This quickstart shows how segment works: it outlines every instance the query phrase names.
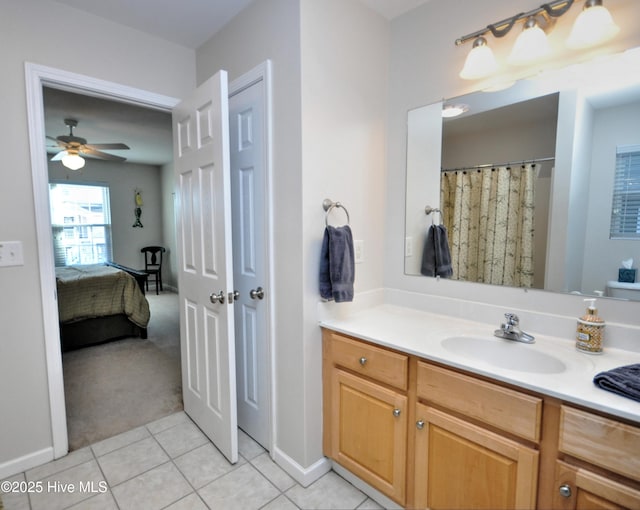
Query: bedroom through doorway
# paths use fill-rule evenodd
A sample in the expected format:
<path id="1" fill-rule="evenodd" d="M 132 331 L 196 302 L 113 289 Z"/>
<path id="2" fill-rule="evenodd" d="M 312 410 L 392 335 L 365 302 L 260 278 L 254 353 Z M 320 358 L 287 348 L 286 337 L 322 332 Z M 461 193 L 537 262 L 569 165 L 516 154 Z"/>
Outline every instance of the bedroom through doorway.
<path id="1" fill-rule="evenodd" d="M 162 290 L 157 292 L 151 280 L 148 291 L 138 274 L 139 298 L 146 301 L 150 314 L 145 338 L 134 325 L 133 330 L 109 323 L 97 326 L 92 323 L 74 339 L 74 345 L 64 347 L 62 359 L 69 452 L 135 428 L 183 409 L 182 397 L 177 277 L 175 271 L 175 239 L 171 113 L 44 86 L 43 94 L 49 182 L 61 190 L 65 185 L 74 184 L 82 186 L 79 198 L 54 215 L 54 201 L 50 196 L 55 267 L 101 263 L 108 260 L 134 273 L 144 268 L 144 259 L 140 249 L 145 246 L 158 245 L 165 247 Z M 124 143 L 131 149 L 105 152 L 119 158 L 96 159 L 83 155 L 86 164 L 79 170 L 72 170 L 51 159 L 60 149 L 55 139 L 63 133 L 65 118 L 77 120 L 74 135 L 99 144 Z M 90 198 L 90 189 L 99 189 L 106 202 Z M 136 207 L 140 208 L 140 226 L 136 226 Z"/>

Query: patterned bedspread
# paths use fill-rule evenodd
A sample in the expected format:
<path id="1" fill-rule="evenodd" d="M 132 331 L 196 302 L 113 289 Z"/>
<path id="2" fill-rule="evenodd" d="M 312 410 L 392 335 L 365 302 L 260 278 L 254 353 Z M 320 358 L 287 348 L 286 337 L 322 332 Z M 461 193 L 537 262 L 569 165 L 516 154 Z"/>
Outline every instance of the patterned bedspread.
<path id="1" fill-rule="evenodd" d="M 136 281 L 132 276 L 125 272 L 112 267 L 100 264 L 61 267 L 56 268 L 56 278 L 58 298 L 59 321 L 63 323 L 109 315 L 124 314 L 136 325 L 143 328 L 147 327 L 150 316 L 149 306 Z"/>

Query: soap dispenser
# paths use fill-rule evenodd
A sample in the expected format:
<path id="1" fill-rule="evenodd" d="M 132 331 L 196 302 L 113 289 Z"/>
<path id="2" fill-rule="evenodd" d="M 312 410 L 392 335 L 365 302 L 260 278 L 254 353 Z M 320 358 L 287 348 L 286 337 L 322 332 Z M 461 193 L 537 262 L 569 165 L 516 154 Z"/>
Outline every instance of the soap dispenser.
<path id="1" fill-rule="evenodd" d="M 598 316 L 598 312 L 596 306 L 596 298 L 584 299 L 584 301 L 589 303 L 586 314 L 578 319 L 577 323 L 576 342 L 576 348 L 581 351 L 593 354 L 601 354 L 603 351 L 603 340 L 605 323 L 603 319 Z"/>

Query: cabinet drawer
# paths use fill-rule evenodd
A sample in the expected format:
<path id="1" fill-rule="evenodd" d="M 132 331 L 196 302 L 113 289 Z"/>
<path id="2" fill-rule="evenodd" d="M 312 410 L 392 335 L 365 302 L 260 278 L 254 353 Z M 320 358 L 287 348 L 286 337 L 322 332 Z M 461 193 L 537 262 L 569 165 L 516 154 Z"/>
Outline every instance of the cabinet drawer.
<path id="1" fill-rule="evenodd" d="M 562 405 L 561 413 L 559 445 L 560 451 L 610 470 L 621 475 L 640 481 L 640 428 L 628 425 L 597 415 Z"/>
<path id="2" fill-rule="evenodd" d="M 425 363 L 418 362 L 417 391 L 418 398 L 434 403 L 501 429 L 528 440 L 539 442 L 542 410 L 542 399 L 525 394 L 452 371 Z"/>
<path id="3" fill-rule="evenodd" d="M 366 343 L 354 340 L 332 332 L 325 332 L 331 343 L 330 351 L 333 364 L 344 367 L 357 373 L 397 388 L 406 391 L 408 380 L 408 356 L 376 347 Z"/>

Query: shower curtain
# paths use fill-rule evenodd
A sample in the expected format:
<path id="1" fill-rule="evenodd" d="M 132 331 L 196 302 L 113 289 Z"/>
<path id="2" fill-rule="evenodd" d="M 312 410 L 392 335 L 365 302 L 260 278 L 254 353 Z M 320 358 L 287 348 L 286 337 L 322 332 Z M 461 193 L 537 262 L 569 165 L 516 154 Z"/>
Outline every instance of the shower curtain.
<path id="1" fill-rule="evenodd" d="M 444 222 L 449 234 L 454 279 L 510 286 L 533 287 L 533 255 L 535 164 L 527 164 L 522 166 L 486 168 L 463 171 L 443 171 L 441 178 L 441 208 Z"/>

